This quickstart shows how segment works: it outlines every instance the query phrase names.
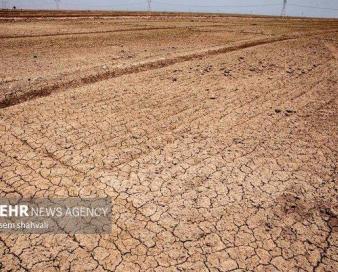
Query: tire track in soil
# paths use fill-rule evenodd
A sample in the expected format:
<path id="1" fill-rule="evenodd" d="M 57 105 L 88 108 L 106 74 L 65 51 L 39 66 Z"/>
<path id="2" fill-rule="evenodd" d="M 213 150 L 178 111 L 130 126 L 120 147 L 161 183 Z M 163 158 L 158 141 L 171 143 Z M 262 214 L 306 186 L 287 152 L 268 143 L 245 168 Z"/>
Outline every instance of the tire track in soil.
<path id="1" fill-rule="evenodd" d="M 174 64 L 215 55 L 241 50 L 247 48 L 289 40 L 329 33 L 334 33 L 338 30 L 333 30 L 331 31 L 319 31 L 308 33 L 297 33 L 288 35 L 284 35 L 267 38 L 263 38 L 239 42 L 232 45 L 214 47 L 198 51 L 180 54 L 170 58 L 159 58 L 132 64 L 131 65 L 114 67 L 114 69 L 102 71 L 95 74 L 89 74 L 83 77 L 78 74 L 74 74 L 66 75 L 64 81 L 61 82 L 55 79 L 50 82 L 44 82 L 39 86 L 34 87 L 25 92 L 21 89 L 28 89 L 30 86 L 21 86 L 16 89 L 12 89 L 10 94 L 9 94 L 0 100 L 0 109 L 15 105 L 35 98 L 47 96 L 55 92 L 68 89 L 69 88 L 75 88 L 124 75 L 138 73 L 161 68 L 169 66 Z"/>
<path id="2" fill-rule="evenodd" d="M 166 30 L 175 29 L 179 29 L 182 27 L 144 27 L 142 28 L 138 28 L 132 29 L 134 28 L 124 29 L 109 30 L 103 31 L 95 31 L 79 32 L 59 33 L 48 34 L 28 35 L 8 36 L 1 36 L 2 39 L 10 39 L 31 38 L 51 37 L 64 36 L 80 35 L 101 34 L 113 33 L 126 32 L 142 31 L 155 30 Z"/>
<path id="3" fill-rule="evenodd" d="M 329 42 L 326 42 L 324 43 L 326 47 L 327 47 L 334 57 L 334 58 L 338 60 L 338 49 L 334 44 Z"/>
<path id="4" fill-rule="evenodd" d="M 178 29 L 197 28 L 216 27 L 226 27 L 228 26 L 224 25 L 218 24 L 220 25 L 205 25 L 187 26 L 159 27 L 144 26 L 144 27 L 121 29 L 110 30 L 100 31 L 96 31 L 76 32 L 54 33 L 47 34 L 17 35 L 10 35 L 0 36 L 1 39 L 12 39 L 33 38 L 52 37 L 65 36 L 80 35 L 101 34 L 117 33 L 124 32 L 130 32 L 154 30 L 165 30 Z M 224 30 L 226 32 L 234 32 L 236 31 L 232 31 Z M 257 33 L 252 33 L 248 32 L 251 34 L 255 34 Z"/>

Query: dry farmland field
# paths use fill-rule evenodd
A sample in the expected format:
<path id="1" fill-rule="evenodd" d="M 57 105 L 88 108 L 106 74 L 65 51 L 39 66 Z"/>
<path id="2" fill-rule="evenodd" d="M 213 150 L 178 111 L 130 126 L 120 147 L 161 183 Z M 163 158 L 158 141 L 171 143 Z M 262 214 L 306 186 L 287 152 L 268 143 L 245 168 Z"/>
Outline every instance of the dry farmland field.
<path id="1" fill-rule="evenodd" d="M 89 197 L 108 197 L 112 199 L 112 228 L 110 234 L 17 234 L 0 232 L 0 271 L 272 271 L 338 271 L 337 131 L 338 117 L 337 105 L 338 99 L 338 20 L 208 15 L 204 14 L 145 13 L 1 11 L 0 16 L 0 193 L 2 198 Z"/>

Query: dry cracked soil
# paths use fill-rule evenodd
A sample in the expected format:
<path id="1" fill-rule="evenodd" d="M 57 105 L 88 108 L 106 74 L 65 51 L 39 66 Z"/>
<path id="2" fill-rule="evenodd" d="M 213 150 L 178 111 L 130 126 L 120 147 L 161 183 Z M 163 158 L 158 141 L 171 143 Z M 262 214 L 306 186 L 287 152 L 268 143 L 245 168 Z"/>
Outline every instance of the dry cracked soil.
<path id="1" fill-rule="evenodd" d="M 305 271 L 338 271 L 337 139 L 338 21 L 311 19 L 170 14 L 111 14 L 27 12 L 8 13 L 2 11 L 0 21 L 0 194 L 2 198 L 53 197 L 112 197 L 112 229 L 110 234 L 0 234 L 0 271 Z"/>

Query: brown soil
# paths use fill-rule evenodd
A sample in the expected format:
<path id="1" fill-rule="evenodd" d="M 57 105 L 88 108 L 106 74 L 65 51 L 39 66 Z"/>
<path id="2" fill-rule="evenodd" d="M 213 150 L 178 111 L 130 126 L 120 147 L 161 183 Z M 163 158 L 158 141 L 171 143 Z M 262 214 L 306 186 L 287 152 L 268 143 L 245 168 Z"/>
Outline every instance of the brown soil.
<path id="1" fill-rule="evenodd" d="M 124 14 L 120 16 L 77 13 L 70 17 L 68 13 L 44 14 L 31 12 L 27 14 L 4 14 L 0 24 L 0 165 L 0 191 L 2 197 L 29 197 L 108 196 L 113 199 L 113 227 L 110 235 L 18 235 L 0 234 L 0 271 L 336 271 L 338 266 L 337 231 L 337 79 L 338 21 L 218 16 Z"/>

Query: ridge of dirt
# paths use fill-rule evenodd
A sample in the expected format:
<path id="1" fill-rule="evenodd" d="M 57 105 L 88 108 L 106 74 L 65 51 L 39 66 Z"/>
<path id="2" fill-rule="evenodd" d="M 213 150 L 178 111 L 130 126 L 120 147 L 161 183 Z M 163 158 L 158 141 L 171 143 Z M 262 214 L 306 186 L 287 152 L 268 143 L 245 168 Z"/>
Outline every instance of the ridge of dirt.
<path id="1" fill-rule="evenodd" d="M 48 79 L 48 82 L 43 81 L 32 86 L 27 84 L 15 87 L 11 89 L 11 93 L 7 94 L 5 93 L 0 100 L 0 109 L 15 105 L 32 99 L 49 95 L 59 90 L 64 90 L 71 88 L 78 87 L 104 80 L 128 74 L 138 73 L 149 70 L 157 69 L 169 66 L 177 63 L 205 57 L 234 51 L 256 46 L 283 41 L 305 37 L 327 33 L 338 32 L 335 30 L 333 31 L 318 31 L 306 33 L 296 33 L 265 38 L 256 39 L 242 42 L 237 42 L 234 44 L 226 46 L 220 46 L 181 54 L 168 58 L 158 58 L 131 64 L 124 66 L 118 66 L 111 69 L 107 67 L 103 69 L 97 67 L 88 70 L 75 73 L 71 73 L 64 76 L 63 79 L 58 78 Z"/>
<path id="2" fill-rule="evenodd" d="M 335 58 L 338 59 L 338 47 L 336 47 L 333 43 L 327 42 L 325 42 L 325 44 Z"/>
<path id="3" fill-rule="evenodd" d="M 130 28 L 101 31 L 92 31 L 76 32 L 54 33 L 49 34 L 17 35 L 6 35 L 0 36 L 1 39 L 13 39 L 30 38 L 51 37 L 63 36 L 78 35 L 102 34 L 116 33 L 123 32 L 131 32 L 142 31 L 161 30 L 182 29 L 187 27 L 177 26 L 169 27 L 171 26 L 163 27 L 152 27 L 150 26 L 148 27 Z M 199 27 L 215 27 L 226 26 L 221 24 L 216 24 L 214 25 L 209 25 L 193 26 L 194 28 Z"/>
<path id="4" fill-rule="evenodd" d="M 121 29 L 102 31 L 95 31 L 79 32 L 59 33 L 49 34 L 29 35 L 8 36 L 3 36 L 0 38 L 5 39 L 9 39 L 26 38 L 30 38 L 49 37 L 62 36 L 75 35 L 79 35 L 100 34 L 110 33 L 127 32 L 141 31 L 158 30 L 175 29 L 179 27 L 145 27 L 143 28 L 137 28 Z"/>

